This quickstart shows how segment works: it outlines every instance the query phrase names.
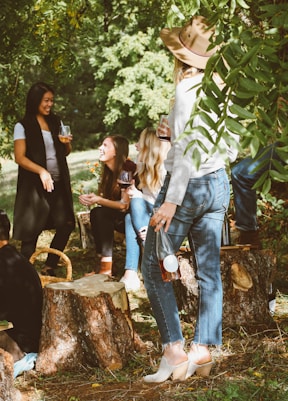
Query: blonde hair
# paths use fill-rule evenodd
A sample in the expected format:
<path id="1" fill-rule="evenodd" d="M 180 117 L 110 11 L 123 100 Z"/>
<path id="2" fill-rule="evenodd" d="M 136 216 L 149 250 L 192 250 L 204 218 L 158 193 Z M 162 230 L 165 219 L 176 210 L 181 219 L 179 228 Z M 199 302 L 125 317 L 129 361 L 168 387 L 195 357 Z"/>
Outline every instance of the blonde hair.
<path id="1" fill-rule="evenodd" d="M 185 78 L 189 78 L 194 76 L 198 73 L 204 73 L 204 70 L 193 66 L 188 65 L 183 62 L 175 57 L 174 58 L 174 65 L 173 76 L 175 85 L 177 85 L 181 80 Z M 222 89 L 224 85 L 224 82 L 220 77 L 218 73 L 213 73 L 213 79 L 220 89 Z"/>
<path id="2" fill-rule="evenodd" d="M 162 184 L 163 163 L 166 158 L 168 152 L 170 148 L 170 143 L 168 142 L 160 141 L 156 134 L 156 130 L 153 128 L 146 128 L 141 132 L 140 137 L 138 143 L 139 149 L 138 158 L 137 158 L 140 163 L 137 164 L 137 170 L 140 183 L 138 187 L 140 188 L 146 187 L 153 193 L 159 190 Z"/>
<path id="3" fill-rule="evenodd" d="M 194 76 L 197 73 L 204 72 L 204 70 L 198 68 L 190 65 L 186 64 L 180 60 L 178 58 L 174 57 L 174 72 L 173 70 L 174 83 L 177 85 L 182 79 Z"/>

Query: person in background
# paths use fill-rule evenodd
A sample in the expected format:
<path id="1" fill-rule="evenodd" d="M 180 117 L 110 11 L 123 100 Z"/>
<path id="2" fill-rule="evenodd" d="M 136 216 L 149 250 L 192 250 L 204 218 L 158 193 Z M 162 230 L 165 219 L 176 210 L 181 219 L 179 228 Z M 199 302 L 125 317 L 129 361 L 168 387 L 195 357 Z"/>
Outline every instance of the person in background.
<path id="1" fill-rule="evenodd" d="M 0 332 L 0 347 L 12 354 L 14 362 L 22 360 L 22 370 L 29 370 L 24 367 L 27 366 L 28 358 L 38 352 L 42 323 L 42 314 L 43 292 L 39 276 L 35 269 L 23 255 L 17 251 L 15 247 L 9 244 L 10 234 L 10 221 L 5 211 L 1 209 L 0 212 L 0 320 L 6 320 L 13 323 L 13 328 Z M 24 357 L 26 352 L 29 357 Z"/>
<path id="2" fill-rule="evenodd" d="M 162 40 L 175 57 L 174 77 L 176 85 L 174 106 L 167 117 L 171 134 L 171 148 L 165 161 L 166 178 L 155 203 L 156 212 L 151 218 L 147 233 L 141 268 L 145 286 L 161 337 L 163 353 L 158 371 L 144 377 L 144 382 L 163 382 L 173 375 L 173 379 L 185 380 L 196 372 L 200 375 L 209 375 L 212 363 L 209 346 L 222 344 L 222 285 L 220 269 L 220 257 L 221 235 L 224 216 L 229 204 L 229 182 L 225 169 L 228 156 L 228 145 L 221 139 L 221 149 L 208 156 L 199 145 L 198 150 L 201 155 L 201 163 L 198 170 L 191 158 L 196 145 L 186 148 L 193 141 L 200 141 L 209 150 L 213 146 L 197 127 L 201 126 L 208 130 L 210 135 L 215 139 L 216 133 L 209 128 L 199 116 L 190 121 L 191 112 L 198 97 L 197 91 L 204 75 L 203 71 L 209 59 L 215 52 L 215 48 L 207 50 L 214 30 L 209 28 L 204 16 L 193 17 L 183 28 L 163 29 L 160 34 Z M 177 305 L 172 282 L 163 282 L 156 251 L 156 233 L 163 227 L 171 242 L 176 253 L 187 236 L 195 258 L 199 291 L 199 304 L 193 340 L 188 355 L 184 349 L 184 342 Z M 222 82 L 215 73 L 214 81 L 221 88 Z M 212 111 L 209 116 L 216 121 L 218 117 Z M 237 152 L 232 152 L 234 156 L 236 159 Z M 184 131 L 188 134 L 180 137 Z"/>
<path id="3" fill-rule="evenodd" d="M 21 253 L 29 260 L 36 248 L 38 237 L 43 230 L 55 228 L 55 234 L 49 247 L 63 251 L 71 233 L 75 227 L 75 223 L 69 171 L 67 165 L 66 156 L 70 153 L 72 136 L 67 136 L 67 143 L 62 143 L 58 137 L 61 123 L 60 118 L 51 111 L 54 101 L 54 91 L 47 83 L 39 82 L 31 86 L 27 94 L 25 115 L 22 120 L 15 125 L 14 132 L 14 152 L 15 160 L 18 165 L 18 175 L 17 190 L 14 209 L 13 239 L 21 241 Z M 60 256 L 53 254 L 49 254 L 46 261 L 45 266 L 42 270 L 42 274 L 55 275 L 55 270 Z"/>
<path id="4" fill-rule="evenodd" d="M 137 189 L 134 184 L 128 188 L 127 192 L 130 198 L 130 213 L 126 215 L 125 222 L 126 235 L 133 235 L 137 237 L 139 243 L 143 245 L 145 241 L 148 225 L 156 198 L 163 183 L 166 173 L 164 166 L 164 161 L 170 148 L 170 141 L 161 141 L 157 136 L 155 129 L 148 127 L 143 130 L 140 135 L 139 140 L 135 145 L 137 151 L 139 152 L 137 158 L 137 172 L 139 183 Z M 126 291 L 137 291 L 140 287 L 140 280 L 137 273 L 138 265 L 126 268 L 124 274 L 120 281 L 125 284 Z M 129 266 L 128 262 L 125 266 Z M 126 244 L 128 240 L 126 237 Z"/>
<path id="5" fill-rule="evenodd" d="M 100 259 L 100 270 L 98 265 L 91 274 L 99 273 L 102 274 L 112 275 L 113 250 L 114 236 L 114 230 L 125 233 L 125 216 L 129 211 L 129 198 L 125 189 L 121 189 L 118 180 L 121 170 L 128 170 L 135 174 L 136 167 L 135 163 L 127 159 L 129 150 L 129 144 L 126 138 L 118 135 L 106 137 L 99 149 L 100 153 L 99 159 L 104 165 L 103 172 L 98 190 L 98 194 L 92 193 L 80 195 L 79 200 L 82 205 L 89 206 L 98 205 L 90 211 L 90 217 L 91 227 L 95 242 L 96 251 Z M 132 237 L 126 234 L 126 263 L 132 266 L 138 266 L 139 252 L 139 246 L 134 234 Z"/>
<path id="6" fill-rule="evenodd" d="M 274 160 L 282 164 L 284 163 L 277 154 L 276 148 L 281 144 L 279 143 L 275 143 L 260 150 L 255 158 L 249 157 L 245 158 L 231 168 L 231 181 L 233 190 L 235 211 L 235 224 L 240 233 L 237 243 L 244 245 L 252 245 L 258 248 L 261 248 L 261 243 L 259 237 L 259 233 L 257 219 L 257 192 L 253 187 L 262 174 L 270 168 Z"/>

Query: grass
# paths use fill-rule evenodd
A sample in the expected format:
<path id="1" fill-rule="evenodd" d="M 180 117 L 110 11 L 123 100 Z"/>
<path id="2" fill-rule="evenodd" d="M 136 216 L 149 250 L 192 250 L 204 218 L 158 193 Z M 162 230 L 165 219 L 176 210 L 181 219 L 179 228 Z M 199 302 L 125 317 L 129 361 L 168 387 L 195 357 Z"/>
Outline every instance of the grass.
<path id="1" fill-rule="evenodd" d="M 143 375 L 151 373 L 157 368 L 161 352 L 160 340 L 156 324 L 151 312 L 144 286 L 138 294 L 129 294 L 130 308 L 135 329 L 146 346 L 146 351 L 133 354 L 129 363 L 123 370 L 112 371 L 84 366 L 76 372 L 61 372 L 53 376 L 43 376 L 34 371 L 26 372 L 15 380 L 15 385 L 22 393 L 24 401 L 102 401 L 107 400 L 140 401 L 144 400 L 161 401 L 184 401 L 188 400 L 207 401 L 281 401 L 288 400 L 287 350 L 288 340 L 288 297 L 287 278 L 287 263 L 282 263 L 277 278 L 281 283 L 281 291 L 277 291 L 277 302 L 274 318 L 277 328 L 250 334 L 243 327 L 225 329 L 223 333 L 223 348 L 213 350 L 216 363 L 212 370 L 212 374 L 207 378 L 193 377 L 184 382 L 173 382 L 169 380 L 163 384 L 147 385 L 142 382 Z M 65 252 L 72 261 L 74 278 L 78 278 L 93 268 L 95 261 L 95 254 L 93 249 L 82 250 L 77 227 L 70 239 Z M 2 164 L 1 191 L 0 208 L 6 209 L 11 219 L 12 217 L 16 186 L 17 168 L 14 162 L 5 160 Z M 81 181 L 88 178 L 86 161 L 97 161 L 98 153 L 94 151 L 72 153 L 68 158 L 73 188 Z M 117 249 L 117 262 L 120 276 L 126 247 L 120 242 L 115 245 Z M 191 341 L 193 334 L 193 325 L 181 322 L 187 345 Z M 46 246 L 53 232 L 44 232 L 39 239 L 39 246 Z M 81 209 L 75 190 L 74 197 L 75 212 Z"/>

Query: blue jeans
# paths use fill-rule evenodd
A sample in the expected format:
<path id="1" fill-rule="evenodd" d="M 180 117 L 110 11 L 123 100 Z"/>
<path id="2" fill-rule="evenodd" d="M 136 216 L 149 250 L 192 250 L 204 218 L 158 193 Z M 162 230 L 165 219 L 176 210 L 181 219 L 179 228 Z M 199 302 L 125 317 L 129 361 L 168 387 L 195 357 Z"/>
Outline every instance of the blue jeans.
<path id="1" fill-rule="evenodd" d="M 224 168 L 200 178 L 190 179 L 182 205 L 177 207 L 176 212 L 172 220 L 168 233 L 176 253 L 185 238 L 189 236 L 190 246 L 194 253 L 199 287 L 199 306 L 194 338 L 194 343 L 209 345 L 222 343 L 222 284 L 220 268 L 220 257 L 221 235 L 224 215 L 228 208 L 230 191 L 228 179 Z M 155 250 L 155 240 L 156 236 L 153 227 L 149 226 L 144 251 L 142 263 L 142 271 L 144 282 L 161 337 L 163 346 L 172 343 L 183 340 L 178 310 L 172 282 L 163 282 Z M 160 206 L 164 201 L 169 182 L 171 176 L 167 175 L 163 186 L 155 203 L 155 207 Z"/>
<path id="2" fill-rule="evenodd" d="M 235 215 L 236 227 L 243 231 L 254 231 L 258 229 L 257 218 L 257 195 L 256 190 L 252 189 L 253 186 L 263 173 L 272 167 L 269 161 L 274 159 L 281 162 L 274 149 L 277 144 L 274 144 L 264 148 L 258 153 L 254 159 L 247 157 L 234 166 L 231 171 L 231 181 L 233 189 L 234 197 Z M 260 170 L 254 171 L 255 167 L 259 167 Z"/>
<path id="3" fill-rule="evenodd" d="M 138 263 L 140 255 L 140 245 L 135 248 L 135 240 L 139 245 L 142 242 L 138 236 L 138 233 L 141 227 L 148 226 L 153 206 L 153 205 L 147 202 L 142 198 L 132 198 L 130 202 L 130 209 L 129 213 L 125 217 L 125 229 L 126 251 L 126 258 L 125 269 L 137 271 L 138 269 Z"/>

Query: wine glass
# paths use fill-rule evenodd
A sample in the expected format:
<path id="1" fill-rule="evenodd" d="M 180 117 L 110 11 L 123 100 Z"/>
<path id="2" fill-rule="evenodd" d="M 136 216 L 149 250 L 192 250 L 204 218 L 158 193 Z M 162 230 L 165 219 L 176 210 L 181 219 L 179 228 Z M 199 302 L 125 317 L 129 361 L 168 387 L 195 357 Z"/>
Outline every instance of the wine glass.
<path id="1" fill-rule="evenodd" d="M 168 115 L 161 115 L 159 124 L 156 131 L 156 134 L 161 141 L 170 141 L 171 139 L 171 134 L 168 123 Z"/>
<path id="2" fill-rule="evenodd" d="M 133 179 L 133 173 L 132 171 L 122 170 L 120 173 L 120 174 L 117 181 L 121 189 L 126 189 L 130 186 L 132 185 Z"/>
<path id="3" fill-rule="evenodd" d="M 70 142 L 70 138 L 69 138 L 71 134 L 71 130 L 69 125 L 61 125 L 60 128 L 58 137 L 59 139 L 62 143 L 66 143 Z"/>

